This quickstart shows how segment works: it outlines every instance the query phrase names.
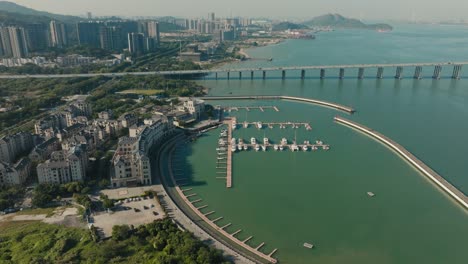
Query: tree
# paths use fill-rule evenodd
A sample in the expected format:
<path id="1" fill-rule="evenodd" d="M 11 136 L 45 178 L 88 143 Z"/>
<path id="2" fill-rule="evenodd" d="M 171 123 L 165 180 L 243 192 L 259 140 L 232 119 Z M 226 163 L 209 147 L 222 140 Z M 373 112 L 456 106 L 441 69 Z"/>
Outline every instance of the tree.
<path id="1" fill-rule="evenodd" d="M 117 225 L 112 227 L 112 239 L 117 241 L 121 241 L 127 239 L 131 235 L 130 231 L 131 231 L 129 226 L 127 225 Z"/>

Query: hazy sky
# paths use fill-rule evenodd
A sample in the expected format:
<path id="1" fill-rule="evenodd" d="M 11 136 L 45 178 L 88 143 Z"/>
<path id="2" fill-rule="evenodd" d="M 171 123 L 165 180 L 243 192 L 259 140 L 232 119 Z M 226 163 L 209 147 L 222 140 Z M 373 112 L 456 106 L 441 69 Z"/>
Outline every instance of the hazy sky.
<path id="1" fill-rule="evenodd" d="M 10 0 L 10 1 L 36 9 L 55 13 L 79 15 L 83 15 L 88 11 L 99 16 L 117 15 L 136 16 L 163 16 L 167 15 L 189 17 L 206 17 L 207 13 L 213 11 L 219 16 L 259 16 L 283 18 L 306 18 L 328 13 L 338 13 L 351 17 L 365 19 L 384 20 L 388 19 L 419 20 L 433 20 L 468 19 L 468 0 L 228 0 L 92 0 Z"/>

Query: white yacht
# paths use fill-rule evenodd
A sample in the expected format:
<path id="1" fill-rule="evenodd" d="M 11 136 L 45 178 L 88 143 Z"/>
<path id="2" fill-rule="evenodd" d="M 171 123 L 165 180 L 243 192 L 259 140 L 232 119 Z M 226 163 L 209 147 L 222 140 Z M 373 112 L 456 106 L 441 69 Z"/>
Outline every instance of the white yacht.
<path id="1" fill-rule="evenodd" d="M 308 146 L 307 145 L 303 145 L 302 148 L 304 152 L 308 151 Z"/>
<path id="2" fill-rule="evenodd" d="M 275 143 L 274 148 L 274 150 L 277 151 L 279 150 L 278 144 L 277 146 Z"/>
<path id="3" fill-rule="evenodd" d="M 319 140 L 317 140 L 316 143 L 318 145 L 323 145 L 323 142 Z"/>
<path id="4" fill-rule="evenodd" d="M 250 141 L 251 143 L 251 145 L 256 145 L 257 143 L 256 144 L 256 140 L 253 136 Z"/>
<path id="5" fill-rule="evenodd" d="M 282 138 L 281 143 L 281 145 L 287 145 L 288 143 L 287 139 L 286 138 Z"/>
<path id="6" fill-rule="evenodd" d="M 264 139 L 263 137 L 263 144 L 265 145 L 269 145 L 269 139 L 265 137 Z"/>
<path id="7" fill-rule="evenodd" d="M 260 147 L 257 143 L 255 146 L 255 151 L 259 151 L 260 149 Z"/>
<path id="8" fill-rule="evenodd" d="M 236 140 L 237 139 L 233 138 L 231 140 L 231 151 L 234 152 L 237 150 Z"/>
<path id="9" fill-rule="evenodd" d="M 249 148 L 249 147 L 246 143 L 243 147 L 243 148 L 246 152 Z"/>
<path id="10" fill-rule="evenodd" d="M 312 146 L 312 150 L 315 151 L 318 149 L 316 146 Z"/>
<path id="11" fill-rule="evenodd" d="M 263 151 L 266 151 L 267 150 L 267 146 L 266 145 L 262 145 L 261 147 Z"/>
<path id="12" fill-rule="evenodd" d="M 323 150 L 328 150 L 331 148 L 327 145 L 325 145 L 324 147 L 323 145 Z"/>
<path id="13" fill-rule="evenodd" d="M 248 128 L 249 125 L 248 122 L 245 121 L 243 125 L 244 128 Z"/>
<path id="14" fill-rule="evenodd" d="M 308 140 L 304 141 L 305 146 L 306 145 L 310 145 L 310 141 L 306 141 Z"/>
<path id="15" fill-rule="evenodd" d="M 282 145 L 280 145 L 279 148 L 280 151 L 283 151 L 284 150 L 284 146 Z"/>
<path id="16" fill-rule="evenodd" d="M 215 149 L 218 151 L 226 151 L 226 148 L 222 147 L 220 147 Z"/>
<path id="17" fill-rule="evenodd" d="M 263 126 L 262 122 L 257 122 L 257 127 L 258 129 L 262 129 L 263 127 Z"/>

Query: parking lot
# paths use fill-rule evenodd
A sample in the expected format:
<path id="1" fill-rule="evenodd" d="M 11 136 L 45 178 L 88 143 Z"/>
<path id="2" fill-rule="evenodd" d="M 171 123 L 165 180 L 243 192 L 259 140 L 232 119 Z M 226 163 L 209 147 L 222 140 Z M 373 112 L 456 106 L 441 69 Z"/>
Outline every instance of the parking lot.
<path id="1" fill-rule="evenodd" d="M 91 223 L 101 231 L 104 237 L 110 237 L 112 234 L 112 227 L 115 225 L 132 225 L 136 227 L 140 225 L 150 223 L 157 219 L 161 219 L 164 218 L 164 213 L 161 207 L 154 198 L 137 198 L 127 199 L 116 205 L 112 211 L 107 212 L 103 212 L 93 215 Z"/>

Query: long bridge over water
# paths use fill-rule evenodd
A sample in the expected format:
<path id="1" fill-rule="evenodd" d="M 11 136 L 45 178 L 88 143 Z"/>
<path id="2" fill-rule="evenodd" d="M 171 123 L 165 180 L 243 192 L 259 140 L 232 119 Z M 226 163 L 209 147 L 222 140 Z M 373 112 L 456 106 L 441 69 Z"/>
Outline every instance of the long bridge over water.
<path id="1" fill-rule="evenodd" d="M 281 72 L 281 78 L 285 79 L 288 71 L 299 72 L 299 76 L 302 80 L 306 78 L 306 71 L 319 70 L 320 72 L 319 77 L 322 79 L 326 78 L 326 70 L 338 70 L 338 78 L 342 79 L 345 78 L 345 71 L 348 69 L 357 69 L 357 79 L 363 79 L 365 75 L 365 71 L 369 69 L 377 69 L 376 78 L 380 79 L 384 77 L 384 70 L 395 70 L 394 78 L 402 80 L 405 69 L 410 68 L 411 76 L 416 79 L 421 79 L 423 67 L 434 67 L 432 78 L 437 79 L 441 78 L 442 71 L 443 67 L 449 67 L 452 69 L 450 78 L 459 79 L 461 75 L 462 66 L 468 65 L 468 62 L 430 62 L 428 63 L 412 63 L 390 64 L 361 64 L 339 65 L 324 65 L 302 66 L 269 67 L 267 68 L 240 68 L 200 70 L 157 71 L 137 72 L 101 73 L 65 74 L 34 74 L 0 75 L 0 79 L 42 78 L 65 78 L 94 77 L 103 76 L 107 77 L 132 76 L 141 76 L 154 75 L 172 77 L 181 77 L 197 79 L 204 76 L 211 75 L 216 79 L 223 76 L 227 79 L 235 78 L 236 73 L 238 79 L 242 79 L 245 72 L 247 78 L 253 79 L 256 74 L 265 80 L 268 72 Z"/>

